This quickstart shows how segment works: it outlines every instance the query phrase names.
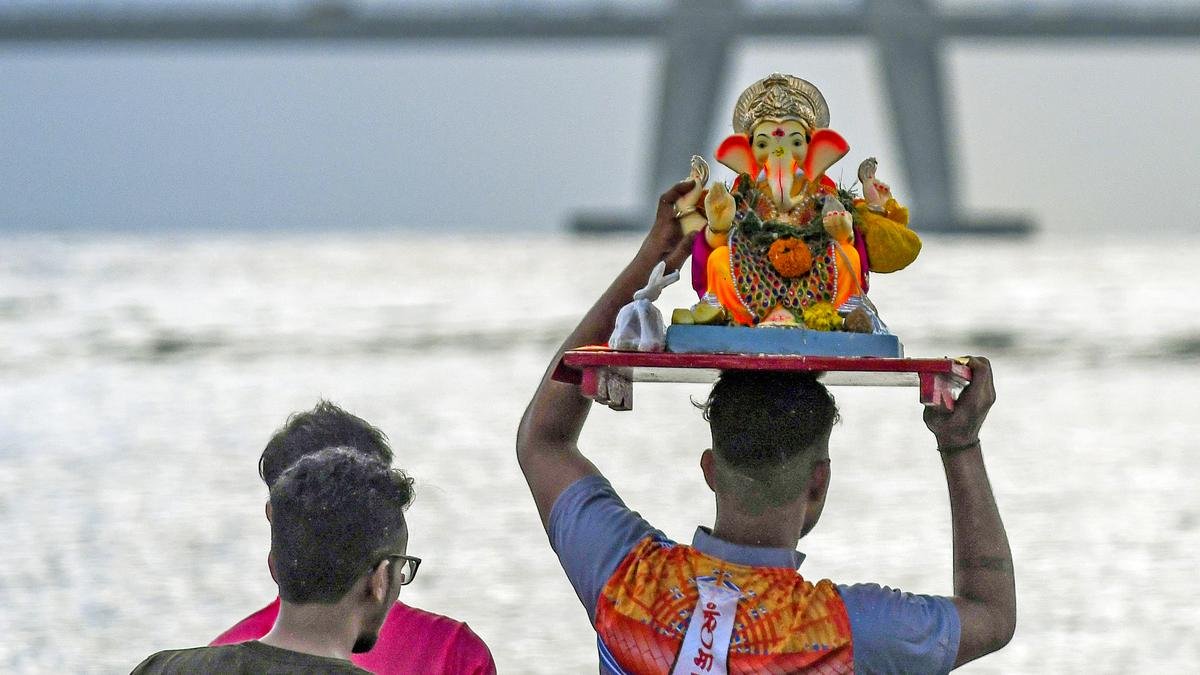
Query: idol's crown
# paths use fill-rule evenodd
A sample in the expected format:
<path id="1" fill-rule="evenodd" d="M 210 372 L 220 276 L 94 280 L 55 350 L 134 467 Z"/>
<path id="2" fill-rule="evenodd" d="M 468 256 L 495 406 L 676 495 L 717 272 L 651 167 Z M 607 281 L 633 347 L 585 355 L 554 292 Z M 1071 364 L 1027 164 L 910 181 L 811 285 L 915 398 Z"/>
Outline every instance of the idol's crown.
<path id="1" fill-rule="evenodd" d="M 821 92 L 810 82 L 791 75 L 775 73 L 752 84 L 741 94 L 735 106 L 733 117 L 733 127 L 735 131 L 749 135 L 754 126 L 766 119 L 795 119 L 802 122 L 811 129 L 824 128 L 829 125 L 829 112 L 827 104 Z"/>

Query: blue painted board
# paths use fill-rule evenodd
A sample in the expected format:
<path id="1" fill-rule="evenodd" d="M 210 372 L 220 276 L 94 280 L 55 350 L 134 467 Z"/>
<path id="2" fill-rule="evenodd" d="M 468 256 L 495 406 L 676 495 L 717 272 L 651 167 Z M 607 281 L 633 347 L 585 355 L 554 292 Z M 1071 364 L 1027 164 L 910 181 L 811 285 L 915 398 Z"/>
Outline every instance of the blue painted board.
<path id="1" fill-rule="evenodd" d="M 670 325 L 666 332 L 666 351 L 680 353 L 784 354 L 795 355 L 903 358 L 903 346 L 897 336 L 853 333 L 816 331 L 802 328 L 759 328 L 724 326 L 682 325 Z"/>

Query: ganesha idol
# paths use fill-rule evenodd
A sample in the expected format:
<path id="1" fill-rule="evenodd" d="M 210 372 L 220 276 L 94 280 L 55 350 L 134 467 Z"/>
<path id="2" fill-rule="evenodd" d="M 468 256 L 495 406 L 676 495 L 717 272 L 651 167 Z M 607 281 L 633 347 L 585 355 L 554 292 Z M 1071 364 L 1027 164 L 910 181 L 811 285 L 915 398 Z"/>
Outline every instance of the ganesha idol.
<path id="1" fill-rule="evenodd" d="M 694 241 L 692 261 L 693 285 L 700 298 L 694 307 L 674 310 L 672 324 L 802 327 L 815 330 L 889 334 L 868 296 L 869 272 L 894 272 L 908 266 L 920 252 L 921 240 L 908 226 L 908 211 L 893 198 L 887 185 L 875 178 L 876 160 L 867 158 L 858 168 L 861 197 L 854 186 L 838 186 L 825 174 L 850 148 L 840 135 L 829 128 L 829 110 L 823 95 L 813 84 L 797 77 L 776 73 L 753 84 L 740 95 L 732 115 L 735 133 L 720 143 L 715 159 L 738 174 L 731 187 L 717 181 L 708 189 L 708 165 L 699 157 L 693 157 L 691 178 L 696 186 L 675 203 L 675 214 L 686 232 L 701 231 Z"/>

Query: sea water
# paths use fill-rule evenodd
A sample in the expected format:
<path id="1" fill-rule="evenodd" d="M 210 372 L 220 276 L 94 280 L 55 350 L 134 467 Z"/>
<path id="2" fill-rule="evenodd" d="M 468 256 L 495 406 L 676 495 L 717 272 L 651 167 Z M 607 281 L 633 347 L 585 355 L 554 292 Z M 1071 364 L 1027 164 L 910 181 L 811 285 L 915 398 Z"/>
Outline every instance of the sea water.
<path id="1" fill-rule="evenodd" d="M 200 645 L 275 596 L 266 565 L 268 532 L 256 462 L 268 437 L 289 415 L 327 397 L 385 429 L 396 448 L 396 463 L 416 477 L 419 496 L 409 512 L 412 554 L 425 559 L 417 582 L 403 590 L 403 601 L 466 621 L 490 646 L 503 673 L 595 672 L 594 642 L 585 613 L 557 566 L 514 458 L 514 437 L 520 415 L 558 343 L 638 246 L 633 238 L 397 234 L 3 235 L 0 244 L 0 671 L 126 672 L 154 650 Z M 1018 633 L 1009 647 L 965 669 L 974 672 L 1186 672 L 1200 659 L 1200 498 L 1195 486 L 1200 467 L 1200 303 L 1193 288 L 1200 239 L 1041 237 L 1018 241 L 928 238 L 918 262 L 902 273 L 872 276 L 871 296 L 911 356 L 986 354 L 994 363 L 998 401 L 982 433 L 989 471 L 1012 544 L 1019 601 Z M 822 523 L 801 544 L 808 578 L 877 582 L 917 592 L 951 593 L 950 526 L 944 479 L 913 388 L 837 388 L 844 420 L 832 437 L 833 483 Z M 632 507 L 680 541 L 714 515 L 698 465 L 707 430 L 690 399 L 706 396 L 704 385 L 638 384 L 633 412 L 594 409 L 580 444 Z M 695 298 L 681 281 L 657 303 L 664 313 Z"/>

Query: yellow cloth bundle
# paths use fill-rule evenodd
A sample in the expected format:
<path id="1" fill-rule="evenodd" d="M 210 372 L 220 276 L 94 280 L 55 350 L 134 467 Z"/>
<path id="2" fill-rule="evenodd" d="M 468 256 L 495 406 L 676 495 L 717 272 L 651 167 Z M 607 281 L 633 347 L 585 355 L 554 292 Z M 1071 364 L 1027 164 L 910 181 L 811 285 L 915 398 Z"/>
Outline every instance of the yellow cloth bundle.
<path id="1" fill-rule="evenodd" d="M 909 218 L 908 209 L 902 206 L 894 199 L 889 199 L 885 205 L 885 214 L 880 214 L 870 211 L 865 201 L 859 200 L 855 202 L 855 209 L 860 221 L 860 229 L 864 238 L 869 258 L 871 272 L 889 273 L 903 269 L 914 261 L 921 249 L 921 241 L 917 234 L 907 227 Z"/>

